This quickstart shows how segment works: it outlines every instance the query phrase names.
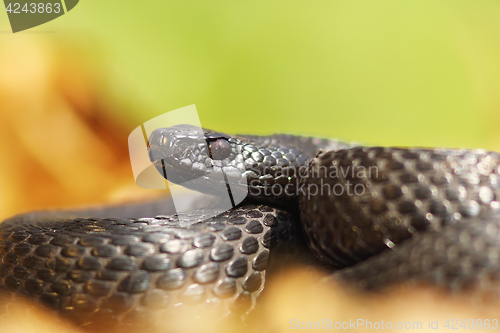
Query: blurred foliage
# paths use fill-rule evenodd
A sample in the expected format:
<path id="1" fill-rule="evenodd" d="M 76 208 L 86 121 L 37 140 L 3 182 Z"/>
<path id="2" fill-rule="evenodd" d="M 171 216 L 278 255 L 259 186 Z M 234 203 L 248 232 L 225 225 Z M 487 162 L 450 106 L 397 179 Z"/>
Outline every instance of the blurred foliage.
<path id="1" fill-rule="evenodd" d="M 11 42 L 8 49 L 3 48 L 0 52 L 0 221 L 13 214 L 36 209 L 116 201 L 122 201 L 130 197 L 139 198 L 144 195 L 153 195 L 154 191 L 140 189 L 134 183 L 130 169 L 128 151 L 125 140 L 129 132 L 119 120 L 110 118 L 110 108 L 101 102 L 102 96 L 95 88 L 86 63 L 77 52 L 37 38 L 23 38 L 22 41 Z"/>
<path id="2" fill-rule="evenodd" d="M 159 114 L 196 102 L 203 126 L 224 131 L 262 133 L 284 132 L 345 138 L 372 144 L 434 146 L 500 148 L 500 3 L 495 0 L 427 0 L 401 1 L 397 0 L 311 1 L 146 1 L 83 0 L 70 14 L 34 30 L 39 31 L 56 31 L 55 37 L 63 37 L 74 42 L 85 41 L 88 53 L 106 61 L 106 85 L 121 103 L 123 112 L 136 125 Z"/>

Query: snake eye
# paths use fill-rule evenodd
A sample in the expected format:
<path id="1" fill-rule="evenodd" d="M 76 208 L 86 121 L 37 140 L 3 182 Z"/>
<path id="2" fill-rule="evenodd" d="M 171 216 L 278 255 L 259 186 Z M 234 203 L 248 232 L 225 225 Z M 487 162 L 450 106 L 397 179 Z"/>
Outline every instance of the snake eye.
<path id="1" fill-rule="evenodd" d="M 230 155 L 231 151 L 231 147 L 229 143 L 226 139 L 222 139 L 220 138 L 214 141 L 211 141 L 208 143 L 209 153 L 210 158 L 214 160 L 221 160 L 226 158 Z"/>

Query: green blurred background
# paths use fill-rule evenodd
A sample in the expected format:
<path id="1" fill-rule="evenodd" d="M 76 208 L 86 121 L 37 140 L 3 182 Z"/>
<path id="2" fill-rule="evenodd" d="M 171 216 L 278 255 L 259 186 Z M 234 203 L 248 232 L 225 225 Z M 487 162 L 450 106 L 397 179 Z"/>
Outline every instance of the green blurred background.
<path id="1" fill-rule="evenodd" d="M 493 0 L 447 0 L 253 1 L 152 1 L 82 0 L 72 11 L 58 19 L 22 33 L 10 35 L 6 12 L 0 14 L 2 47 L 9 47 L 9 43 L 35 37 L 59 40 L 78 47 L 86 58 L 94 64 L 100 88 L 113 103 L 117 103 L 120 116 L 126 119 L 132 128 L 157 115 L 187 105 L 196 104 L 203 126 L 233 133 L 268 133 L 283 132 L 343 138 L 371 144 L 406 146 L 434 146 L 500 148 L 500 3 Z"/>

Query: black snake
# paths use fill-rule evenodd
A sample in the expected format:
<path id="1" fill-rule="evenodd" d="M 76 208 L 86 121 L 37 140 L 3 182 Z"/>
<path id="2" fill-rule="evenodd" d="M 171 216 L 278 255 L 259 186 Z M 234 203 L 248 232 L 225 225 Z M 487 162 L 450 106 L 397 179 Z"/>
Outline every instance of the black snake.
<path id="1" fill-rule="evenodd" d="M 244 314 L 251 310 L 264 287 L 266 276 L 291 261 L 332 268 L 335 272 L 331 278 L 348 281 L 361 288 L 378 289 L 406 281 L 425 281 L 455 290 L 470 288 L 481 290 L 497 290 L 495 283 L 500 277 L 500 233 L 497 212 L 500 204 L 500 154 L 480 150 L 410 149 L 358 146 L 339 141 L 287 135 L 257 136 L 231 136 L 186 125 L 154 130 L 149 139 L 150 160 L 168 180 L 208 194 L 231 193 L 232 197 L 244 194 L 248 198 L 235 208 L 208 218 L 211 211 L 197 210 L 180 218 L 175 215 L 171 201 L 161 200 L 144 204 L 88 210 L 38 212 L 16 216 L 0 224 L 0 300 L 25 297 L 54 310 L 62 317 L 88 328 L 123 325 L 145 318 L 152 324 L 161 321 L 163 311 L 173 312 L 188 308 L 209 306 L 218 309 L 221 318 L 231 313 Z M 309 256 L 305 242 L 316 257 Z"/>

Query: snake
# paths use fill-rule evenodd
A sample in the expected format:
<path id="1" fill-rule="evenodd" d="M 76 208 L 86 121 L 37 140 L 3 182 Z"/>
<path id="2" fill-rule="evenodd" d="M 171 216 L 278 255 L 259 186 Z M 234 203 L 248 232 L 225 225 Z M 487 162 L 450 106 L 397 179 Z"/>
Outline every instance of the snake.
<path id="1" fill-rule="evenodd" d="M 33 307 L 42 306 L 81 327 L 88 329 L 123 327 L 140 322 L 150 325 L 164 325 L 165 314 L 192 313 L 193 309 L 210 307 L 222 318 L 232 316 L 243 317 L 255 308 L 270 276 L 280 276 L 288 264 L 299 263 L 327 270 L 330 274 L 325 281 L 342 281 L 363 290 L 378 290 L 403 283 L 426 282 L 456 292 L 467 290 L 497 291 L 500 274 L 500 153 L 469 149 L 374 147 L 332 139 L 279 134 L 265 136 L 249 135 L 230 135 L 189 125 L 155 129 L 148 138 L 148 151 L 151 162 L 160 174 L 169 181 L 215 197 L 230 195 L 231 208 L 215 211 L 209 199 L 190 212 L 178 214 L 170 198 L 130 204 L 83 209 L 43 211 L 14 216 L 0 224 L 0 303 L 6 304 L 13 299 L 29 299 Z"/>

